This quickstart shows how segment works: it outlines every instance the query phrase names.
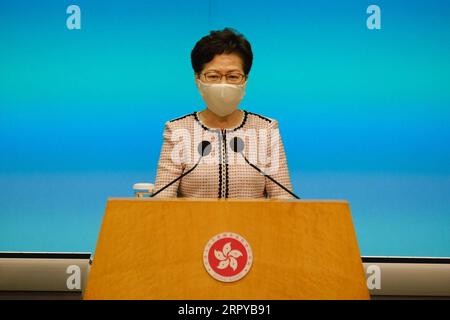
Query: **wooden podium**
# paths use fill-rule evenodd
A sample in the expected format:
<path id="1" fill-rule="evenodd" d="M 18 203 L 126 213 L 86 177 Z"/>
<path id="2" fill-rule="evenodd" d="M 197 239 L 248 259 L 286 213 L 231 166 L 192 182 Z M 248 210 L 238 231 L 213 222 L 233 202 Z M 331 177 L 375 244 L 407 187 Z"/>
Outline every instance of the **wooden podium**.
<path id="1" fill-rule="evenodd" d="M 84 299 L 296 299 L 368 299 L 369 295 L 349 207 L 346 201 L 195 199 L 109 198 L 107 205 L 92 265 L 84 295 Z M 240 235 L 250 244 L 253 260 L 250 270 L 242 279 L 234 282 L 224 282 L 214 279 L 207 271 L 203 261 L 205 246 L 214 235 L 230 231 Z"/>

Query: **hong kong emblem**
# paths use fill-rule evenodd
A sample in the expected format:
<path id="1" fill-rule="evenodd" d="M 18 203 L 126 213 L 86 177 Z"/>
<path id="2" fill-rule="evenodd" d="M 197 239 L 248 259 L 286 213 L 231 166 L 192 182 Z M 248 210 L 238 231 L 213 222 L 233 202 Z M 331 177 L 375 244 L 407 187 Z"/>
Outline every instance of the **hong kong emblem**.
<path id="1" fill-rule="evenodd" d="M 238 234 L 230 232 L 224 232 L 214 236 L 209 240 L 204 249 L 203 258 L 204 265 L 208 273 L 215 279 L 224 282 L 233 282 L 242 279 L 249 271 L 252 265 L 253 258 L 251 248 L 248 242 L 243 237 Z"/>

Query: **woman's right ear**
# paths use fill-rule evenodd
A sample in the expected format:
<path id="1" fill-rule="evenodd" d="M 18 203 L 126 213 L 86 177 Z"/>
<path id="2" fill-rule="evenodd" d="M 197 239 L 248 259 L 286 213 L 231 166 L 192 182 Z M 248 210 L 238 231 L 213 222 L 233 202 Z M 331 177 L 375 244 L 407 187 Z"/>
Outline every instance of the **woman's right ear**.
<path id="1" fill-rule="evenodd" d="M 194 73 L 194 80 L 195 84 L 197 87 L 198 89 L 198 82 L 200 79 L 199 75 L 196 73 Z"/>

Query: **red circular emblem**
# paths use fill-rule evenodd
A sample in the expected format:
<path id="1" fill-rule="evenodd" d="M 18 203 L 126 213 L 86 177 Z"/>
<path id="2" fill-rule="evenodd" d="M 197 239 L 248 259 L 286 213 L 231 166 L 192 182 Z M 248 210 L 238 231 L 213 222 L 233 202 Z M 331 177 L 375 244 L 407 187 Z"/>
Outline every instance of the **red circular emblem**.
<path id="1" fill-rule="evenodd" d="M 230 232 L 225 232 L 214 236 L 209 240 L 205 248 L 203 256 L 204 265 L 208 273 L 217 280 L 225 282 L 233 282 L 241 279 L 248 273 L 251 267 L 253 258 L 251 248 L 247 241 L 240 235 Z"/>

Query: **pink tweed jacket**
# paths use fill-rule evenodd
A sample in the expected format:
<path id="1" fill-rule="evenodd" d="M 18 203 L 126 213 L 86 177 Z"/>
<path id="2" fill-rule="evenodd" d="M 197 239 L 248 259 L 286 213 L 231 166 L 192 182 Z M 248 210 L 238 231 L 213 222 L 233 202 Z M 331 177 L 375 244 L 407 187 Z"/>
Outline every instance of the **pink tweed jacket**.
<path id="1" fill-rule="evenodd" d="M 229 142 L 236 136 L 240 137 L 244 142 L 245 147 L 242 154 L 252 163 L 271 176 L 287 188 L 292 191 L 285 152 L 278 128 L 278 124 L 276 120 L 243 110 L 243 116 L 241 122 L 237 127 L 229 129 L 208 128 L 199 118 L 197 112 L 191 113 L 165 123 L 162 148 L 158 165 L 155 186 L 155 192 L 194 166 L 199 161 L 198 166 L 190 173 L 160 193 L 156 197 L 166 198 L 173 197 L 217 198 L 293 198 L 289 194 L 257 171 L 246 162 L 241 154 L 234 152 Z M 209 141 L 211 145 L 211 153 L 201 158 L 197 148 L 202 141 Z"/>

